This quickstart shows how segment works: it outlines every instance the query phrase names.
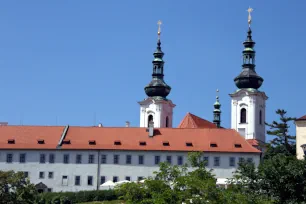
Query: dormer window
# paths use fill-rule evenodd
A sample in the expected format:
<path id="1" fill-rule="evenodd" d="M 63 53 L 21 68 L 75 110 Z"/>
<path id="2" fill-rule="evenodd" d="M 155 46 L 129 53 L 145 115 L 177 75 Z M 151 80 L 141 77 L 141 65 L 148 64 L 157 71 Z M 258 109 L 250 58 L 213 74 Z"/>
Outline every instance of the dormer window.
<path id="1" fill-rule="evenodd" d="M 94 140 L 90 140 L 88 141 L 89 145 L 96 145 L 96 141 Z"/>
<path id="2" fill-rule="evenodd" d="M 235 146 L 234 144 L 235 148 L 242 148 L 242 145 L 240 144 L 235 144 Z"/>
<path id="3" fill-rule="evenodd" d="M 139 144 L 141 146 L 146 146 L 146 142 L 144 141 L 140 141 Z"/>
<path id="4" fill-rule="evenodd" d="M 193 146 L 192 142 L 186 142 L 186 146 L 188 147 L 192 147 Z"/>
<path id="5" fill-rule="evenodd" d="M 15 144 L 15 139 L 8 139 L 8 144 Z"/>
<path id="6" fill-rule="evenodd" d="M 210 147 L 218 147 L 217 144 L 218 143 L 210 143 Z"/>
<path id="7" fill-rule="evenodd" d="M 45 144 L 44 140 L 42 139 L 37 139 L 37 143 L 40 144 Z"/>
<path id="8" fill-rule="evenodd" d="M 120 140 L 116 140 L 115 142 L 114 140 L 114 145 L 121 145 L 121 141 Z"/>
<path id="9" fill-rule="evenodd" d="M 163 141 L 163 146 L 170 146 L 169 142 L 167 141 Z"/>
<path id="10" fill-rule="evenodd" d="M 65 144 L 71 144 L 70 140 L 68 139 L 64 139 L 62 143 Z"/>

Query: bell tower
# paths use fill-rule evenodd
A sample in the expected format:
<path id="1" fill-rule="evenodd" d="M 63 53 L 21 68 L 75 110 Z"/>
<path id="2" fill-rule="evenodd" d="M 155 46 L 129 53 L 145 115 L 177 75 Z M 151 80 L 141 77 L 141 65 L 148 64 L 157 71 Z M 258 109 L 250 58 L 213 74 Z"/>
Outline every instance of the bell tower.
<path id="1" fill-rule="evenodd" d="M 138 102 L 140 105 L 140 127 L 149 127 L 149 123 L 153 121 L 154 127 L 159 128 L 163 128 L 172 127 L 173 113 L 173 109 L 175 106 L 172 101 L 166 98 L 170 92 L 171 88 L 164 80 L 164 63 L 163 58 L 164 54 L 161 49 L 161 43 L 160 39 L 161 31 L 161 21 L 158 21 L 158 33 L 157 48 L 153 55 L 154 55 L 153 66 L 152 81 L 144 88 L 145 92 L 148 97 L 144 101 Z"/>
<path id="2" fill-rule="evenodd" d="M 247 34 L 247 39 L 243 42 L 244 48 L 243 53 L 243 58 L 242 71 L 234 80 L 238 90 L 230 95 L 231 99 L 231 128 L 236 130 L 246 139 L 255 139 L 262 142 L 265 142 L 265 119 L 266 101 L 268 98 L 264 92 L 259 90 L 263 82 L 263 78 L 258 75 L 255 70 L 255 51 L 254 49 L 255 43 L 252 39 L 251 20 L 251 12 L 254 10 L 250 7 L 247 11 L 249 12 L 248 21 L 249 26 Z"/>

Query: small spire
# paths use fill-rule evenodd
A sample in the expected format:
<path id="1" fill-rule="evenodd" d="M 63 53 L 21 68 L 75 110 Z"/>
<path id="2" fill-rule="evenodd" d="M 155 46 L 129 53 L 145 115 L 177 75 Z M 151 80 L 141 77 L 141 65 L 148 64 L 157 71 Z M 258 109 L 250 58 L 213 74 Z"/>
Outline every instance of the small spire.
<path id="1" fill-rule="evenodd" d="M 213 110 L 214 117 L 213 121 L 219 129 L 221 126 L 221 111 L 220 109 L 221 105 L 219 101 L 219 91 L 217 88 L 216 93 L 216 102 L 214 104 L 214 112 Z"/>
<path id="2" fill-rule="evenodd" d="M 252 22 L 251 13 L 253 10 L 250 6 L 247 10 L 248 14 L 248 22 L 250 28 Z"/>

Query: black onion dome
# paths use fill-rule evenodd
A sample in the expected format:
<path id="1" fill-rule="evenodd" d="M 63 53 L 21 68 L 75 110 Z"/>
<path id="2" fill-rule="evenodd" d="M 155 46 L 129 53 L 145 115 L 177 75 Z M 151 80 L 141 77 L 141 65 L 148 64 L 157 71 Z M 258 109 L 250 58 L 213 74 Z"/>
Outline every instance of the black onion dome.
<path id="1" fill-rule="evenodd" d="M 255 43 L 252 39 L 252 32 L 250 28 L 249 26 L 249 28 L 247 38 L 245 42 L 243 43 L 245 48 L 244 49 L 242 53 L 243 53 L 243 63 L 242 67 L 243 69 L 241 73 L 234 79 L 234 81 L 236 85 L 239 89 L 247 88 L 251 88 L 256 89 L 260 88 L 263 82 L 263 78 L 258 75 L 255 70 L 255 53 L 254 47 Z"/>
<path id="2" fill-rule="evenodd" d="M 164 63 L 163 58 L 164 54 L 161 49 L 161 44 L 160 39 L 158 39 L 156 51 L 153 53 L 154 57 L 154 59 L 152 63 L 153 64 L 153 68 L 152 79 L 151 81 L 144 89 L 148 97 L 159 97 L 166 98 L 169 94 L 171 90 L 171 86 L 167 85 L 163 78 L 164 77 L 163 70 Z"/>
<path id="3" fill-rule="evenodd" d="M 163 79 L 161 79 L 155 78 L 157 79 L 152 79 L 152 81 L 145 87 L 145 91 L 147 95 L 147 96 L 152 97 L 159 96 L 165 98 L 168 96 L 171 90 L 171 87 L 165 83 Z"/>

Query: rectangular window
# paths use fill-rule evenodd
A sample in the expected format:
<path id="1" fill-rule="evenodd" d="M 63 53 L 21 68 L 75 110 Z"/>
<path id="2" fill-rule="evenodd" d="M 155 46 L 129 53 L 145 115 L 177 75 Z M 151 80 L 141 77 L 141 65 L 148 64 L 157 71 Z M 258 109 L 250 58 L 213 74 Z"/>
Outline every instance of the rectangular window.
<path id="1" fill-rule="evenodd" d="M 88 159 L 88 163 L 91 164 L 95 163 L 94 162 L 94 155 L 92 154 L 90 154 Z"/>
<path id="2" fill-rule="evenodd" d="M 69 162 L 69 154 L 64 154 L 63 157 L 63 163 L 68 164 Z"/>
<path id="3" fill-rule="evenodd" d="M 140 165 L 144 164 L 144 156 L 143 155 L 139 155 L 139 163 Z"/>
<path id="4" fill-rule="evenodd" d="M 67 186 L 68 184 L 68 176 L 62 176 L 62 184 L 63 186 Z"/>
<path id="5" fill-rule="evenodd" d="M 241 163 L 245 161 L 246 160 L 242 157 L 239 158 L 239 163 Z"/>
<path id="6" fill-rule="evenodd" d="M 130 176 L 126 176 L 125 179 L 125 180 L 130 181 L 131 181 L 131 180 Z"/>
<path id="7" fill-rule="evenodd" d="M 106 177 L 105 176 L 101 176 L 100 179 L 100 184 L 102 184 L 106 182 Z"/>
<path id="8" fill-rule="evenodd" d="M 7 164 L 8 163 L 12 163 L 13 159 L 13 154 L 10 154 L 10 153 L 5 156 L 7 156 L 6 159 Z"/>
<path id="9" fill-rule="evenodd" d="M 40 163 L 45 163 L 45 154 L 40 154 Z"/>
<path id="10" fill-rule="evenodd" d="M 78 154 L 76 156 L 76 164 L 81 164 L 82 162 L 82 155 Z"/>
<path id="11" fill-rule="evenodd" d="M 131 155 L 126 155 L 126 164 L 131 164 L 131 159 L 132 161 L 131 156 Z"/>
<path id="12" fill-rule="evenodd" d="M 44 172 L 39 172 L 39 178 L 42 179 L 44 178 Z"/>
<path id="13" fill-rule="evenodd" d="M 102 155 L 101 158 L 101 162 L 102 164 L 106 164 L 107 162 L 107 155 Z"/>
<path id="14" fill-rule="evenodd" d="M 247 158 L 247 162 L 249 163 L 253 163 L 253 158 Z"/>
<path id="15" fill-rule="evenodd" d="M 47 191 L 48 192 L 52 192 L 52 188 L 48 188 Z"/>
<path id="16" fill-rule="evenodd" d="M 26 159 L 26 155 L 27 154 L 24 153 L 20 154 L 20 159 L 19 157 L 20 163 L 25 163 Z"/>
<path id="17" fill-rule="evenodd" d="M 113 182 L 118 182 L 118 177 L 117 176 L 113 176 Z"/>
<path id="18" fill-rule="evenodd" d="M 88 178 L 87 182 L 89 186 L 92 186 L 93 184 L 93 176 L 88 176 Z"/>
<path id="19" fill-rule="evenodd" d="M 54 163 L 55 159 L 55 155 L 53 154 L 49 154 L 49 163 Z"/>
<path id="20" fill-rule="evenodd" d="M 183 165 L 183 156 L 178 156 L 177 159 L 177 164 L 179 165 Z"/>
<path id="21" fill-rule="evenodd" d="M 170 165 L 172 162 L 172 157 L 171 156 L 167 156 L 166 159 L 166 160 Z"/>
<path id="22" fill-rule="evenodd" d="M 155 163 L 156 165 L 160 163 L 160 156 L 155 156 Z"/>
<path id="23" fill-rule="evenodd" d="M 208 165 L 209 167 L 209 157 L 207 156 L 206 155 L 203 159 L 203 160 L 205 163 L 206 168 Z"/>
<path id="24" fill-rule="evenodd" d="M 48 178 L 51 179 L 53 178 L 54 174 L 53 172 L 48 172 Z"/>
<path id="25" fill-rule="evenodd" d="M 119 155 L 114 155 L 114 162 L 113 160 L 114 164 L 118 164 L 119 162 Z"/>
<path id="26" fill-rule="evenodd" d="M 140 176 L 136 179 L 139 181 L 143 180 L 143 178 L 144 177 Z"/>
<path id="27" fill-rule="evenodd" d="M 27 178 L 29 177 L 29 172 L 25 171 L 24 173 L 24 177 Z"/>
<path id="28" fill-rule="evenodd" d="M 220 157 L 214 157 L 214 166 L 220 166 Z"/>
<path id="29" fill-rule="evenodd" d="M 75 185 L 78 186 L 79 186 L 81 181 L 80 176 L 75 176 Z"/>
<path id="30" fill-rule="evenodd" d="M 235 167 L 235 157 L 230 157 L 229 160 L 229 166 L 234 167 Z"/>

